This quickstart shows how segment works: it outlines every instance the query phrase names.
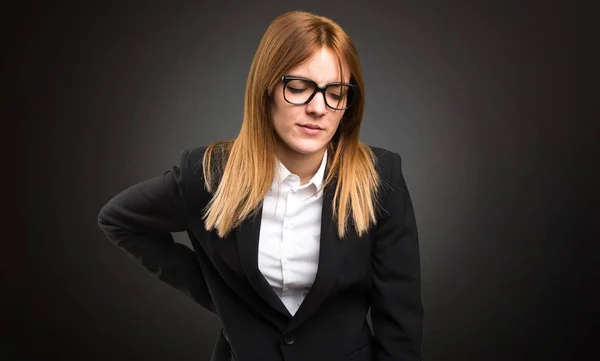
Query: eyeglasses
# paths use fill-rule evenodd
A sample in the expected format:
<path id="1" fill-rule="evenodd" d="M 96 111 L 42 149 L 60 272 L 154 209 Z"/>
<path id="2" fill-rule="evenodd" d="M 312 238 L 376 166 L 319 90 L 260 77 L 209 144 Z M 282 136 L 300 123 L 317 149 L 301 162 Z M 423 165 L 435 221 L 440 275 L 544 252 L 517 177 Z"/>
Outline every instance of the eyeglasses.
<path id="1" fill-rule="evenodd" d="M 330 83 L 323 87 L 318 86 L 314 81 L 306 78 L 291 76 L 282 76 L 281 79 L 284 85 L 283 90 L 284 99 L 289 103 L 295 105 L 301 105 L 309 103 L 318 92 L 323 93 L 326 105 L 330 108 L 336 110 L 344 110 L 349 108 L 352 104 L 356 97 L 355 95 L 359 89 L 357 85 L 338 82 Z"/>

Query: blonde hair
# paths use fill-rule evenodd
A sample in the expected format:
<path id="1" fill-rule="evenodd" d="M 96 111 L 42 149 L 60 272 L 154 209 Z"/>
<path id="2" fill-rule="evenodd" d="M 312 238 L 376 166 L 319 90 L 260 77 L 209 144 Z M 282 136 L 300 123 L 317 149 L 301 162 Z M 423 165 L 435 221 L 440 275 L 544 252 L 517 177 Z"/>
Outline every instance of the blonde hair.
<path id="1" fill-rule="evenodd" d="M 255 214 L 269 189 L 276 171 L 275 154 L 276 135 L 269 113 L 269 97 L 283 74 L 289 69 L 308 60 L 319 48 L 326 47 L 336 55 L 341 78 L 344 79 L 342 60 L 348 67 L 352 82 L 359 87 L 352 106 L 346 110 L 335 134 L 328 145 L 327 175 L 323 184 L 324 188 L 337 177 L 337 184 L 333 200 L 333 216 L 337 221 L 337 232 L 340 239 L 345 235 L 348 218 L 352 219 L 356 231 L 360 236 L 376 223 L 376 200 L 380 181 L 374 165 L 374 156 L 369 146 L 359 141 L 359 133 L 364 107 L 364 84 L 356 48 L 349 37 L 337 23 L 325 17 L 302 11 L 292 11 L 283 14 L 274 19 L 263 36 L 253 59 L 246 84 L 243 122 L 238 136 L 232 140 L 214 142 L 208 146 L 203 159 L 203 167 L 206 190 L 213 195 L 204 211 L 205 226 L 208 231 L 216 229 L 219 236 L 223 238 L 247 218 Z"/>

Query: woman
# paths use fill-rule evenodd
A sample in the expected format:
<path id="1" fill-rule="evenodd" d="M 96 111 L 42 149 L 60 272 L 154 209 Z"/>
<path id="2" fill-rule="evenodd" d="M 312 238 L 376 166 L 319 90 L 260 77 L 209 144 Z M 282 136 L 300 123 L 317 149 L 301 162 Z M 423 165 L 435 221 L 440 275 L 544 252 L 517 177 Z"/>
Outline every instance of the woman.
<path id="1" fill-rule="evenodd" d="M 221 320 L 224 329 L 213 351 L 213 360 L 307 360 L 420 360 L 423 317 L 418 239 L 414 210 L 401 169 L 400 155 L 358 141 L 364 106 L 364 85 L 356 49 L 347 34 L 331 19 L 304 12 L 288 12 L 276 18 L 263 36 L 252 63 L 246 87 L 244 117 L 240 133 L 234 140 L 183 150 L 179 164 L 155 178 L 138 183 L 116 195 L 100 210 L 98 223 L 108 238 L 161 280 L 186 293 Z M 174 242 L 171 233 L 186 230 L 194 250 Z M 366 317 L 370 308 L 371 326 Z"/>

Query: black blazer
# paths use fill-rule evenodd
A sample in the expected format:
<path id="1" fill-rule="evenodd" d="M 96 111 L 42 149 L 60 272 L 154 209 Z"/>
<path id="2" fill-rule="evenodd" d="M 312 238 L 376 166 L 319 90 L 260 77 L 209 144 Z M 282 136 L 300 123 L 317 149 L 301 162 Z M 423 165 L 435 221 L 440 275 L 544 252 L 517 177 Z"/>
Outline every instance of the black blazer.
<path id="1" fill-rule="evenodd" d="M 413 207 L 401 168 L 401 159 L 399 154 L 371 146 L 376 155 L 376 167 L 383 183 L 378 210 L 378 223 L 360 238 L 350 226 L 343 240 L 336 235 L 336 225 L 332 220 L 332 202 L 335 183 L 325 188 L 324 192 L 318 270 L 312 287 L 295 315 L 291 315 L 258 269 L 258 242 L 261 219 L 260 214 L 248 219 L 225 239 L 219 239 L 214 231 L 208 232 L 203 228 L 202 211 L 210 197 L 204 187 L 202 160 L 206 147 L 196 147 L 182 151 L 179 163 L 157 177 L 140 182 L 120 192 L 104 205 L 98 215 L 98 223 L 107 238 L 162 281 L 184 292 L 200 305 L 218 316 L 224 329 L 213 350 L 213 360 L 264 361 L 313 361 L 326 360 L 381 361 L 420 360 L 423 322 L 418 235 Z M 187 231 L 193 250 L 174 241 L 171 232 Z M 365 319 L 370 307 L 372 328 Z"/>

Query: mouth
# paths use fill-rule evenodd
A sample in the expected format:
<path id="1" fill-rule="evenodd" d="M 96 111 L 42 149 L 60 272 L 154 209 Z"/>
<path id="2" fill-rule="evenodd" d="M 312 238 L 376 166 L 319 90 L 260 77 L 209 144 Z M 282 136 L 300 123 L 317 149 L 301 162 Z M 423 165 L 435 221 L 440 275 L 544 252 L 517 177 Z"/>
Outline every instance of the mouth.
<path id="1" fill-rule="evenodd" d="M 298 124 L 299 128 L 302 129 L 302 132 L 307 135 L 311 136 L 315 136 L 319 134 L 323 129 L 313 124 Z"/>
<path id="2" fill-rule="evenodd" d="M 315 130 L 323 130 L 322 128 L 316 125 L 312 124 L 297 124 L 301 127 L 302 127 Z"/>

